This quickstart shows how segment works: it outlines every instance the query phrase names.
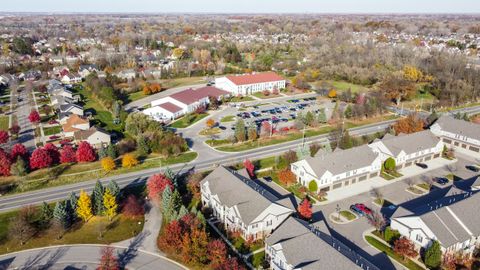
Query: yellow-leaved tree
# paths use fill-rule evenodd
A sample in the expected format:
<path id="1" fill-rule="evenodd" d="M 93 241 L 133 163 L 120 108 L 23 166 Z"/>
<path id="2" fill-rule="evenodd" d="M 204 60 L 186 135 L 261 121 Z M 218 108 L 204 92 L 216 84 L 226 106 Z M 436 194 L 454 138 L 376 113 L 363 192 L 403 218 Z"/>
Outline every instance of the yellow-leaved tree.
<path id="1" fill-rule="evenodd" d="M 118 206 L 116 200 L 115 196 L 113 195 L 112 194 L 108 188 L 107 188 L 103 196 L 103 204 L 105 208 L 105 213 L 109 219 L 110 221 L 116 215 Z"/>
<path id="2" fill-rule="evenodd" d="M 101 159 L 101 165 L 104 171 L 108 173 L 109 172 L 115 169 L 115 163 L 113 159 L 113 158 L 107 156 Z"/>
<path id="3" fill-rule="evenodd" d="M 138 163 L 138 161 L 136 157 L 132 154 L 126 153 L 122 158 L 122 167 L 127 168 L 131 168 L 137 165 Z"/>
<path id="4" fill-rule="evenodd" d="M 79 198 L 77 202 L 77 209 L 76 211 L 78 216 L 86 222 L 93 216 L 92 211 L 91 204 L 91 200 L 88 194 L 82 190 L 81 189 Z"/>

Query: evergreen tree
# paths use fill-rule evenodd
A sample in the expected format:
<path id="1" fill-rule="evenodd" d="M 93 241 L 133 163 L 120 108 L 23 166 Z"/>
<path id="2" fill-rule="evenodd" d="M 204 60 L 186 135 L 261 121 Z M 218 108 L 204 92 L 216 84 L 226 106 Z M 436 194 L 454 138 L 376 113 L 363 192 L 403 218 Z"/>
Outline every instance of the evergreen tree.
<path id="1" fill-rule="evenodd" d="M 342 137 L 341 137 L 340 141 L 338 145 L 341 149 L 349 149 L 353 147 L 353 140 L 348 131 L 349 130 L 345 130 Z"/>
<path id="2" fill-rule="evenodd" d="M 104 188 L 101 183 L 101 182 L 97 180 L 96 184 L 93 191 L 92 192 L 91 199 L 93 206 L 93 214 L 96 215 L 102 215 L 104 211 L 103 200 Z"/>
<path id="3" fill-rule="evenodd" d="M 305 116 L 304 123 L 309 126 L 312 126 L 314 122 L 314 116 L 312 112 L 310 111 L 308 111 Z"/>
<path id="4" fill-rule="evenodd" d="M 321 108 L 318 113 L 317 118 L 319 123 L 326 123 L 327 121 L 327 117 L 325 112 L 325 108 Z"/>
<path id="5" fill-rule="evenodd" d="M 116 145 L 112 144 L 109 144 L 107 148 L 107 155 L 112 158 L 115 159 L 118 157 L 118 153 Z"/>
<path id="6" fill-rule="evenodd" d="M 41 212 L 42 210 L 41 219 L 43 224 L 45 225 L 49 224 L 53 217 L 53 211 L 51 208 L 48 203 L 44 202 L 42 204 Z"/>
<path id="7" fill-rule="evenodd" d="M 71 192 L 68 200 L 69 208 L 70 206 L 73 211 L 76 211 L 77 203 L 78 199 L 74 192 Z"/>
<path id="8" fill-rule="evenodd" d="M 297 153 L 298 160 L 300 160 L 304 159 L 311 154 L 309 154 L 309 149 L 306 147 L 302 147 L 302 145 L 299 145 L 297 148 L 296 155 Z"/>
<path id="9" fill-rule="evenodd" d="M 166 186 L 162 194 L 162 210 L 163 216 L 167 222 L 168 220 L 169 222 L 172 211 L 171 203 L 172 201 L 172 194 L 170 186 Z"/>
<path id="10" fill-rule="evenodd" d="M 345 108 L 344 113 L 344 117 L 348 119 L 352 118 L 353 116 L 353 110 L 351 106 L 349 105 Z"/>
<path id="11" fill-rule="evenodd" d="M 436 269 L 440 267 L 442 260 L 442 253 L 439 242 L 437 241 L 433 241 L 431 245 L 426 249 L 425 254 L 425 265 L 430 269 Z"/>
<path id="12" fill-rule="evenodd" d="M 331 143 L 328 141 L 327 142 L 324 146 L 324 148 L 327 153 L 331 153 L 332 151 Z"/>
<path id="13" fill-rule="evenodd" d="M 176 175 L 173 171 L 173 170 L 168 167 L 167 167 L 164 172 L 164 174 L 167 178 L 171 180 L 175 188 L 178 188 L 178 183 Z"/>
<path id="14" fill-rule="evenodd" d="M 110 191 L 110 192 L 116 199 L 118 202 L 118 197 L 120 193 L 120 188 L 115 180 L 111 180 L 108 184 L 107 187 Z"/>
<path id="15" fill-rule="evenodd" d="M 202 224 L 205 226 L 206 224 L 206 220 L 202 212 L 200 211 L 198 211 L 196 216 L 197 218 L 201 223 Z"/>
<path id="16" fill-rule="evenodd" d="M 57 202 L 53 211 L 53 217 L 55 221 L 56 221 L 63 226 L 64 229 L 66 229 L 70 226 L 70 222 L 68 218 L 68 215 L 66 207 L 64 202 Z"/>
<path id="17" fill-rule="evenodd" d="M 102 144 L 99 149 L 98 151 L 98 155 L 100 160 L 108 156 L 107 150 L 104 146 L 103 144 Z"/>
<path id="18" fill-rule="evenodd" d="M 139 156 L 146 156 L 150 153 L 150 149 L 146 141 L 144 136 L 143 135 L 139 135 L 137 139 L 137 151 Z"/>
<path id="19" fill-rule="evenodd" d="M 182 205 L 182 199 L 180 193 L 179 194 L 178 190 L 174 190 L 174 191 L 171 198 L 171 207 L 175 212 L 179 211 Z"/>
<path id="20" fill-rule="evenodd" d="M 11 165 L 10 171 L 12 175 L 19 176 L 24 176 L 28 174 L 28 165 L 24 159 L 20 156 L 18 156 L 16 162 Z"/>
<path id="21" fill-rule="evenodd" d="M 188 214 L 188 210 L 187 209 L 183 204 L 180 208 L 180 209 L 176 218 L 176 219 L 180 219 L 186 215 Z"/>
<path id="22" fill-rule="evenodd" d="M 235 126 L 235 137 L 238 142 L 242 142 L 246 140 L 246 137 L 245 124 L 243 120 L 244 119 L 239 118 L 236 123 Z"/>

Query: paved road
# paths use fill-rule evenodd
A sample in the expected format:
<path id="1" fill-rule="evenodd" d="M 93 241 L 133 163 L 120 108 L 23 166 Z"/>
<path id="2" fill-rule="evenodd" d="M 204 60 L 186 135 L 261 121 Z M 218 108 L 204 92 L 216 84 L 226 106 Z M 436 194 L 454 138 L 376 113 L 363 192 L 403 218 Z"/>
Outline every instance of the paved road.
<path id="1" fill-rule="evenodd" d="M 28 250 L 20 252 L 7 254 L 0 257 L 0 269 L 71 269 L 96 269 L 100 260 L 102 245 L 70 245 L 68 246 L 59 246 Z M 130 247 L 115 247 L 115 251 L 120 264 L 127 269 L 148 270 L 152 269 L 165 270 L 182 270 L 188 269 L 162 256 L 140 250 L 137 246 L 134 241 Z"/>
<path id="2" fill-rule="evenodd" d="M 22 143 L 30 150 L 35 149 L 34 127 L 28 119 L 29 114 L 33 108 L 32 104 L 33 100 L 32 94 L 32 90 L 27 90 L 27 88 L 23 86 L 19 86 L 18 89 L 21 92 L 17 94 L 12 94 L 12 100 L 17 107 L 13 113 L 17 118 L 18 124 L 20 127 L 20 132 L 18 140 L 11 141 L 11 145 L 18 143 Z M 20 102 L 17 102 L 17 98 L 21 100 Z"/>
<path id="3" fill-rule="evenodd" d="M 232 153 L 220 152 L 214 158 L 206 154 L 187 164 L 178 164 L 170 166 L 172 170 L 185 172 L 190 169 L 201 170 L 205 170 L 212 169 L 214 165 L 223 164 L 231 164 L 240 162 L 246 159 L 260 158 L 277 155 L 289 150 L 296 150 L 299 144 L 303 140 L 296 140 L 281 144 L 269 146 L 238 153 Z M 15 195 L 0 197 L 0 212 L 10 211 L 25 206 L 33 204 L 38 204 L 43 201 L 50 202 L 67 198 L 72 191 L 78 193 L 82 189 L 89 192 L 93 189 L 96 180 L 92 180 L 79 183 L 43 189 L 37 191 L 27 192 Z M 105 177 L 100 179 L 104 184 L 111 180 L 115 180 L 121 187 L 144 183 L 147 178 L 152 175 L 161 171 L 161 167 L 110 177 Z M 350 134 L 360 136 L 366 134 L 371 134 L 383 130 L 395 121 L 393 120 L 366 126 L 350 129 Z M 328 139 L 328 134 L 325 134 L 308 138 L 304 141 L 308 144 L 314 141 L 324 142 Z"/>
<path id="4" fill-rule="evenodd" d="M 200 83 L 202 84 L 197 84 L 185 86 L 182 86 L 168 89 L 159 93 L 152 95 L 146 97 L 126 104 L 124 108 L 128 111 L 136 108 L 140 108 L 151 103 L 152 101 L 171 95 L 189 88 L 191 88 L 195 89 L 207 85 L 204 83 Z"/>
<path id="5" fill-rule="evenodd" d="M 399 115 L 406 116 L 407 116 L 412 113 L 416 113 L 422 117 L 425 118 L 429 116 L 431 112 L 421 111 L 416 111 L 405 108 L 398 107 L 394 106 L 387 106 L 387 109 Z M 472 115 L 480 113 L 480 106 L 471 106 L 473 107 L 469 107 L 452 110 L 448 112 L 446 114 L 453 115 L 457 113 L 461 113 L 461 114 L 465 113 L 468 115 Z"/>

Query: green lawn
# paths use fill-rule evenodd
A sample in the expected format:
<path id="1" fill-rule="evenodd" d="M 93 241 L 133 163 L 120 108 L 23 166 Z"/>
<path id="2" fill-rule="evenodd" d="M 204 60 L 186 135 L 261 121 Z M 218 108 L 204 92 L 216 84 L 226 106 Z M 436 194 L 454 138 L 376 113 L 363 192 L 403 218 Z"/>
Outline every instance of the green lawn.
<path id="1" fill-rule="evenodd" d="M 202 113 L 200 114 L 195 114 L 183 116 L 183 117 L 177 120 L 170 125 L 170 127 L 175 128 L 185 128 L 195 123 L 208 116 L 208 114 L 206 113 Z"/>
<path id="2" fill-rule="evenodd" d="M 7 116 L 0 116 L 0 130 L 3 130 L 7 131 L 9 127 L 9 117 Z"/>
<path id="3" fill-rule="evenodd" d="M 138 92 L 133 92 L 129 94 L 128 93 L 128 98 L 130 102 L 138 100 L 147 96 L 142 92 L 144 91 L 136 91 Z"/>
<path id="4" fill-rule="evenodd" d="M 255 99 L 249 96 L 237 96 L 239 97 L 235 96 L 237 97 L 232 97 L 230 100 L 230 102 L 239 102 L 254 101 Z"/>
<path id="5" fill-rule="evenodd" d="M 61 132 L 62 130 L 61 126 L 51 126 L 53 127 L 49 127 L 43 128 L 44 132 L 44 135 L 47 136 L 53 135 Z"/>
<path id="6" fill-rule="evenodd" d="M 265 251 L 261 251 L 261 252 L 256 253 L 251 256 L 250 259 L 251 264 L 256 268 L 254 269 L 259 269 L 259 268 L 263 263 L 265 260 Z"/>
<path id="7" fill-rule="evenodd" d="M 330 85 L 334 88 L 339 91 L 346 91 L 350 88 L 353 93 L 360 92 L 366 92 L 370 90 L 370 89 L 364 86 L 351 83 L 344 81 L 325 80 L 327 81 L 323 81 L 315 82 L 314 85 L 318 87 L 321 87 L 322 83 L 324 82 Z"/>
<path id="8" fill-rule="evenodd" d="M 417 186 L 428 191 L 429 189 L 430 191 L 430 185 L 429 185 L 426 183 L 419 183 L 421 184 L 417 184 Z"/>
<path id="9" fill-rule="evenodd" d="M 374 203 L 382 207 L 387 207 L 391 205 L 392 205 L 394 204 L 389 201 L 385 199 L 380 199 L 378 198 L 374 200 Z"/>
<path id="10" fill-rule="evenodd" d="M 423 270 L 423 268 L 416 264 L 416 263 L 409 259 L 404 260 L 402 257 L 397 254 L 388 246 L 379 241 L 375 238 L 371 236 L 365 236 L 366 241 L 371 245 L 379 250 L 384 253 L 391 258 L 395 260 L 406 267 L 411 270 Z"/>
<path id="11" fill-rule="evenodd" d="M 17 213 L 16 211 L 7 213 L 0 214 L 0 254 L 4 254 L 16 251 L 55 245 L 74 244 L 110 244 L 130 238 L 141 232 L 144 223 L 143 218 L 133 219 L 128 219 L 119 214 L 111 223 L 106 217 L 94 217 L 86 223 L 80 222 L 75 224 L 65 233 L 61 239 L 57 239 L 57 232 L 52 230 L 40 231 L 31 239 L 27 241 L 24 245 L 20 245 L 16 238 L 8 237 L 8 226 L 11 220 Z M 101 230 L 103 233 L 103 237 L 99 238 Z"/>
<path id="12" fill-rule="evenodd" d="M 262 93 L 264 92 L 257 92 L 252 95 L 254 96 L 261 99 L 268 99 L 272 98 L 281 97 L 281 95 L 278 95 L 270 94 L 267 96 Z"/>
<path id="13" fill-rule="evenodd" d="M 233 122 L 235 120 L 235 116 L 233 115 L 229 115 L 227 116 L 223 116 L 225 117 L 221 118 L 220 122 L 224 123 L 227 122 Z"/>
<path id="14" fill-rule="evenodd" d="M 344 217 L 345 218 L 350 221 L 355 219 L 357 217 L 354 214 L 347 210 L 342 210 L 341 212 L 340 210 L 340 215 Z"/>
<path id="15" fill-rule="evenodd" d="M 221 129 L 217 127 L 213 127 L 215 128 L 205 128 L 199 132 L 199 135 L 208 136 L 219 134 L 221 133 Z"/>

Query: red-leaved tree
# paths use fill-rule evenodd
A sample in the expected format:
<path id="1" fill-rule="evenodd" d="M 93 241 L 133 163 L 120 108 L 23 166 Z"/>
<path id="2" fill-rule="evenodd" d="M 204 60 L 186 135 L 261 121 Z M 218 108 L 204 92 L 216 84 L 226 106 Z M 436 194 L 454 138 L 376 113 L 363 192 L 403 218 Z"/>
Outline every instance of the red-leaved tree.
<path id="1" fill-rule="evenodd" d="M 48 153 L 48 151 L 42 148 L 39 148 L 35 149 L 30 157 L 30 167 L 33 169 L 39 169 L 48 167 L 52 165 L 52 159 Z"/>
<path id="2" fill-rule="evenodd" d="M 47 152 L 51 158 L 52 160 L 52 164 L 58 164 L 60 161 L 60 154 L 58 149 L 55 145 L 51 143 L 47 143 L 44 147 L 44 148 Z"/>
<path id="3" fill-rule="evenodd" d="M 227 258 L 227 249 L 225 244 L 222 240 L 218 239 L 217 239 L 210 241 L 207 247 L 208 254 L 208 258 L 213 269 L 214 269 L 222 264 Z"/>
<path id="4" fill-rule="evenodd" d="M 401 256 L 402 256 L 403 259 L 416 257 L 418 253 L 415 249 L 414 243 L 412 241 L 405 237 L 400 237 L 402 238 L 398 239 L 394 242 L 394 252 Z"/>
<path id="5" fill-rule="evenodd" d="M 64 145 L 60 153 L 60 161 L 62 164 L 65 163 L 71 163 L 76 162 L 76 155 L 75 151 L 72 146 L 68 145 Z"/>
<path id="6" fill-rule="evenodd" d="M 39 114 L 38 111 L 34 110 L 32 110 L 28 117 L 29 121 L 34 124 L 38 124 L 39 123 L 41 119 Z"/>
<path id="7" fill-rule="evenodd" d="M 129 195 L 126 202 L 123 207 L 122 212 L 126 218 L 135 218 L 143 215 L 144 213 L 144 209 L 137 198 L 136 199 L 135 195 L 131 194 L 132 195 Z"/>
<path id="8" fill-rule="evenodd" d="M 28 157 L 28 151 L 24 145 L 20 143 L 17 143 L 12 147 L 10 155 L 12 160 L 17 160 L 18 155 L 19 156 L 25 159 L 29 158 Z"/>
<path id="9" fill-rule="evenodd" d="M 306 197 L 299 206 L 298 208 L 298 212 L 301 218 L 306 220 L 310 220 L 312 217 L 312 206 L 310 202 Z"/>
<path id="10" fill-rule="evenodd" d="M 101 248 L 101 258 L 100 263 L 97 269 L 98 270 L 118 270 L 119 268 L 118 264 L 118 260 L 114 254 L 114 248 L 109 246 L 108 246 Z"/>
<path id="11" fill-rule="evenodd" d="M 245 167 L 251 179 L 252 178 L 254 177 L 254 172 L 255 168 L 253 164 L 249 159 L 245 159 L 244 164 Z"/>
<path id="12" fill-rule="evenodd" d="M 166 225 L 165 230 L 162 236 L 158 238 L 158 245 L 161 250 L 168 253 L 172 253 L 177 254 L 180 252 L 182 244 L 182 239 L 183 231 L 179 221 L 175 220 Z"/>
<path id="13" fill-rule="evenodd" d="M 157 174 L 153 175 L 148 179 L 147 186 L 148 195 L 149 199 L 153 201 L 154 203 L 158 204 L 161 195 L 166 187 L 166 186 L 170 186 L 171 190 L 173 190 L 173 185 L 172 181 L 163 174 Z"/>
<path id="14" fill-rule="evenodd" d="M 222 264 L 215 268 L 213 269 L 218 270 L 244 270 L 245 268 L 239 264 L 239 263 L 236 257 L 232 257 L 227 259 L 222 263 Z"/>
<path id="15" fill-rule="evenodd" d="M 93 148 L 88 142 L 84 141 L 81 141 L 79 145 L 77 150 L 76 155 L 77 162 L 91 162 L 95 160 L 96 159 L 95 152 Z"/>
<path id="16" fill-rule="evenodd" d="M 4 143 L 8 142 L 9 138 L 9 135 L 7 131 L 1 130 L 0 131 L 0 144 L 4 144 Z"/>
<path id="17" fill-rule="evenodd" d="M 10 174 L 11 159 L 8 153 L 6 152 L 1 148 L 0 149 L 0 174 L 4 176 L 9 176 Z"/>

